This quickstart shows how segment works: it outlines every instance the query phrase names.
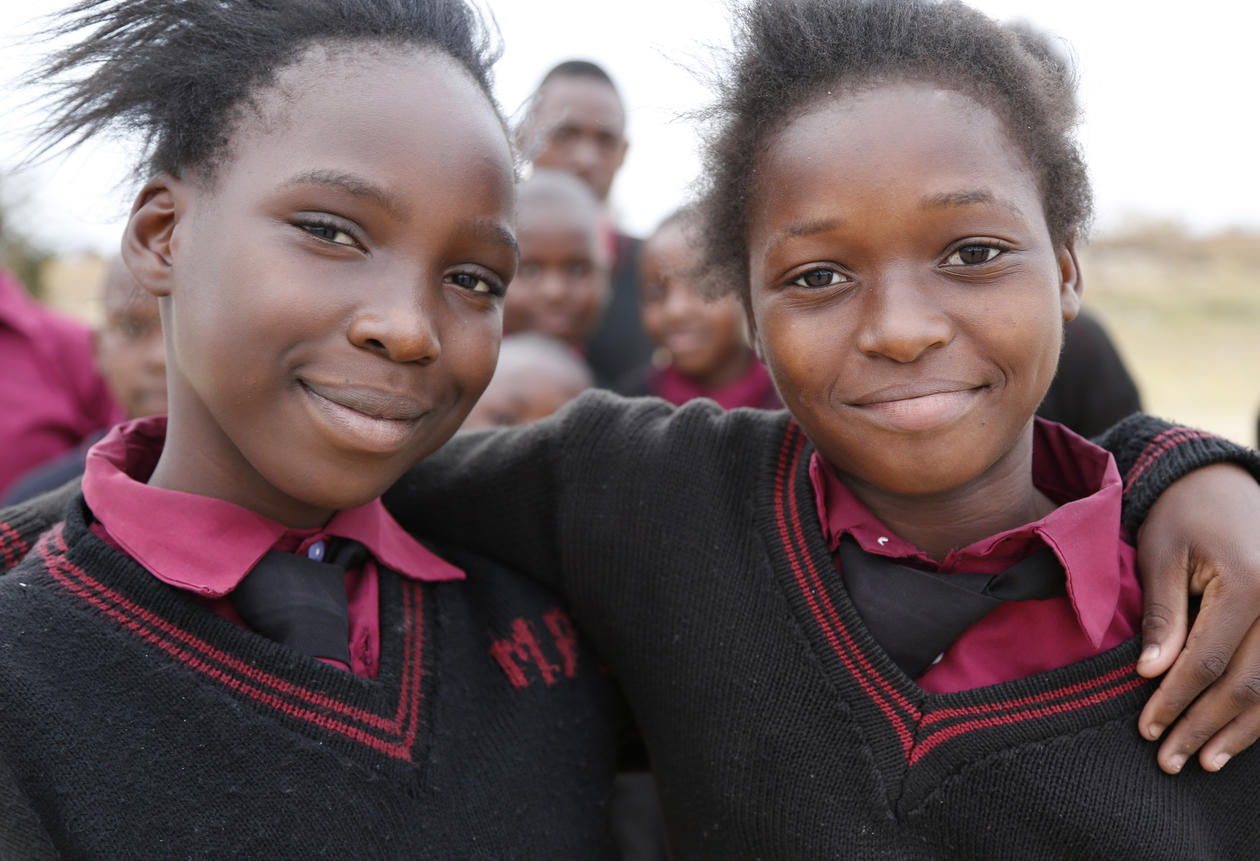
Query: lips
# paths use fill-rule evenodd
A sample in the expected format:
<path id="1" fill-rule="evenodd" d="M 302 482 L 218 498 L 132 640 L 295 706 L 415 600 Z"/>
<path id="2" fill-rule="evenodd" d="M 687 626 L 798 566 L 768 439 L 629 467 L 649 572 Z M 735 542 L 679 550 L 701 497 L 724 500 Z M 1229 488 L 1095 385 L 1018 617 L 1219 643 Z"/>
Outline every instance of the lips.
<path id="1" fill-rule="evenodd" d="M 416 425 L 428 412 L 427 407 L 409 396 L 370 387 L 338 385 L 302 380 L 301 387 L 318 420 L 336 441 L 346 447 L 373 453 L 390 454 L 402 448 L 410 438 Z"/>
<path id="2" fill-rule="evenodd" d="M 886 387 L 858 398 L 848 404 L 875 422 L 897 432 L 912 433 L 928 431 L 954 421 L 969 410 L 986 387 L 954 382 L 948 383 L 931 382 Z"/>

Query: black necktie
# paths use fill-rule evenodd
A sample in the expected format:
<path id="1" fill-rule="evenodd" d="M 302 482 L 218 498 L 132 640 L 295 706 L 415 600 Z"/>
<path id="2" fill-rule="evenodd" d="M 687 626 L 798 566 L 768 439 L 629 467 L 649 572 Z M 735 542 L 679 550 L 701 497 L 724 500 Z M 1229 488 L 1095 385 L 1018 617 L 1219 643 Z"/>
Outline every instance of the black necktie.
<path id="1" fill-rule="evenodd" d="M 965 573 L 944 574 L 922 571 L 862 550 L 852 537 L 845 535 L 838 549 L 844 582 L 855 607 L 872 636 L 907 675 L 917 678 L 969 627 L 1003 602 L 1051 598 L 1066 594 L 1066 578 L 1061 563 L 1048 547 L 996 575 Z"/>
<path id="2" fill-rule="evenodd" d="M 269 551 L 241 582 L 231 596 L 242 618 L 258 633 L 313 657 L 331 659 L 349 665 L 349 620 L 345 587 L 345 572 L 361 565 L 369 554 L 363 545 L 348 539 L 333 538 L 326 543 L 322 560 L 285 552 Z"/>

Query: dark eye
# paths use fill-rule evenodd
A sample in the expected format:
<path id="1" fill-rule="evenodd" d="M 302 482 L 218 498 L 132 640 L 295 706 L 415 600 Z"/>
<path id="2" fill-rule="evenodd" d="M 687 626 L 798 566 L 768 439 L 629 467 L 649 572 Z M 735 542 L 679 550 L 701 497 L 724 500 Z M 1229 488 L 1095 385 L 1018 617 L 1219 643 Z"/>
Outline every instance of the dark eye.
<path id="1" fill-rule="evenodd" d="M 830 269 L 818 268 L 810 270 L 793 280 L 792 284 L 808 288 L 822 288 L 832 286 L 846 280 L 838 273 Z"/>
<path id="2" fill-rule="evenodd" d="M 947 265 L 975 265 L 989 262 L 1001 253 L 1001 249 L 988 245 L 975 244 L 963 246 L 954 252 L 947 260 Z"/>
<path id="3" fill-rule="evenodd" d="M 589 276 L 592 272 L 594 267 L 591 261 L 585 260 L 572 260 L 566 263 L 565 269 L 566 275 L 571 278 L 584 278 Z"/>
<path id="4" fill-rule="evenodd" d="M 487 279 L 471 273 L 461 272 L 450 275 L 450 282 L 473 293 L 489 295 L 499 295 L 502 291 Z"/>
<path id="5" fill-rule="evenodd" d="M 354 247 L 359 243 L 347 232 L 331 225 L 315 223 L 298 225 L 305 231 L 323 240 L 336 244 Z"/>

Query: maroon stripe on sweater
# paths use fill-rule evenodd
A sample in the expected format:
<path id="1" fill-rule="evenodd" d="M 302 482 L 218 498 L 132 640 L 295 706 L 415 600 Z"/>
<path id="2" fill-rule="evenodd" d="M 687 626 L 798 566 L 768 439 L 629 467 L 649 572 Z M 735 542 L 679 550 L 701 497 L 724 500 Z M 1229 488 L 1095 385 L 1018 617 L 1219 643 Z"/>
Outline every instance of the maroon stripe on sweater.
<path id="1" fill-rule="evenodd" d="M 1032 719 L 1063 714 L 1103 702 L 1128 692 L 1146 683 L 1145 679 L 1137 677 L 1115 687 L 1075 700 L 1050 705 L 1017 713 L 980 718 L 947 727 L 928 734 L 915 745 L 908 758 L 909 765 L 914 765 L 936 746 L 952 738 L 970 731 L 1010 724 Z"/>
<path id="2" fill-rule="evenodd" d="M 0 551 L 3 555 L 5 569 L 13 567 L 25 557 L 29 547 L 21 538 L 19 532 L 6 522 L 0 521 Z"/>
<path id="3" fill-rule="evenodd" d="M 832 603 L 818 571 L 809 557 L 795 499 L 797 467 L 804 447 L 804 436 L 793 422 L 789 429 L 780 452 L 775 481 L 775 502 L 776 522 L 796 581 L 826 639 L 849 672 L 889 721 L 901 743 L 904 753 L 908 756 L 914 742 L 906 717 L 897 710 L 898 705 L 907 712 L 912 720 L 918 721 L 919 711 L 875 669 L 853 640 Z M 809 576 L 807 581 L 801 565 L 802 559 Z M 784 484 L 785 474 L 789 482 L 785 490 Z M 785 516 L 785 497 L 787 502 L 787 511 Z"/>
<path id="4" fill-rule="evenodd" d="M 853 638 L 836 609 L 808 553 L 796 503 L 796 472 L 804 447 L 804 435 L 793 422 L 780 449 L 775 480 L 775 519 L 796 581 L 826 639 L 849 672 L 890 723 L 900 741 L 909 766 L 915 764 L 938 745 L 968 732 L 1063 714 L 1110 700 L 1148 682 L 1136 674 L 1135 664 L 1096 677 L 1031 696 L 921 713 L 873 664 Z M 958 718 L 970 718 L 931 730 L 931 725 Z M 929 731 L 916 741 L 906 715 L 917 731 Z"/>
<path id="5" fill-rule="evenodd" d="M 1154 461 L 1171 449 L 1190 440 L 1208 438 L 1213 435 L 1204 432 L 1182 427 L 1173 427 L 1159 434 L 1145 448 L 1125 477 L 1124 492 L 1128 493 L 1131 488 L 1145 473 Z"/>
<path id="6" fill-rule="evenodd" d="M 193 669 L 265 705 L 399 759 L 412 761 L 412 748 L 417 731 L 420 696 L 420 654 L 422 638 L 418 623 L 419 595 L 403 598 L 408 611 L 402 685 L 397 710 L 392 720 L 362 710 L 291 683 L 242 662 L 168 622 L 100 583 L 68 559 L 61 523 L 41 539 L 36 548 L 48 571 L 67 591 L 114 619 L 120 626 Z M 337 716 L 369 725 L 387 734 L 384 739 L 369 730 L 341 721 Z M 402 735 L 400 742 L 388 737 Z M 406 591 L 418 593 L 418 586 Z"/>
<path id="7" fill-rule="evenodd" d="M 936 710 L 926 714 L 922 722 L 924 726 L 957 717 L 977 715 L 1008 710 L 1017 710 L 1059 699 L 1070 699 L 1075 695 L 1083 693 L 1119 680 L 1131 680 L 1136 674 L 1136 664 L 1131 664 L 1121 668 L 1091 679 L 1031 696 L 970 706 Z"/>

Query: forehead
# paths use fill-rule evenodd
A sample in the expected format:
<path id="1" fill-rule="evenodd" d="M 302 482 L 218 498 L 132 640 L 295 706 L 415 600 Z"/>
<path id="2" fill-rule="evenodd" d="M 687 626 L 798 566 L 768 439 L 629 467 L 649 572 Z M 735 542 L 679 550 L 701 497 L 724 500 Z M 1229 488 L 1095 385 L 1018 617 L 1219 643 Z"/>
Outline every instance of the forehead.
<path id="1" fill-rule="evenodd" d="M 532 243 L 566 241 L 592 250 L 599 245 L 599 232 L 597 224 L 586 207 L 571 205 L 560 199 L 522 201 L 518 211 L 518 240 L 524 254 Z"/>
<path id="2" fill-rule="evenodd" d="M 624 132 L 625 120 L 624 108 L 618 95 L 610 85 L 594 77 L 560 75 L 547 82 L 539 92 L 533 110 L 535 121 L 547 126 L 568 125 L 585 129 L 605 131 L 619 136 Z"/>
<path id="3" fill-rule="evenodd" d="M 894 202 L 916 207 L 982 202 L 986 196 L 1002 206 L 1015 207 L 1028 221 L 1044 220 L 1035 176 L 995 113 L 967 95 L 926 83 L 893 83 L 815 101 L 770 140 L 759 168 L 760 178 L 750 213 L 753 223 L 788 216 L 804 224 L 844 217 L 845 209 L 870 206 L 887 214 Z"/>
<path id="4" fill-rule="evenodd" d="M 510 202 L 514 199 L 512 161 L 506 134 L 493 108 L 471 77 L 452 59 L 436 51 L 353 43 L 341 45 L 316 45 L 279 73 L 275 82 L 257 93 L 238 121 L 225 172 L 252 175 L 261 183 L 276 175 L 297 176 L 313 171 L 349 173 L 379 182 L 403 200 L 416 199 L 417 183 L 396 183 L 400 177 L 429 179 L 446 171 L 455 180 L 475 183 L 485 192 Z"/>

